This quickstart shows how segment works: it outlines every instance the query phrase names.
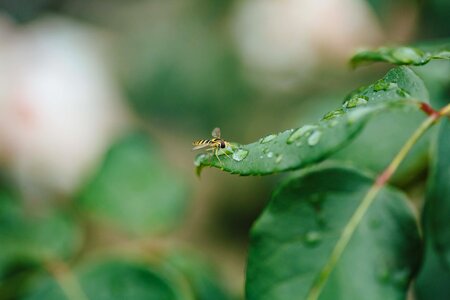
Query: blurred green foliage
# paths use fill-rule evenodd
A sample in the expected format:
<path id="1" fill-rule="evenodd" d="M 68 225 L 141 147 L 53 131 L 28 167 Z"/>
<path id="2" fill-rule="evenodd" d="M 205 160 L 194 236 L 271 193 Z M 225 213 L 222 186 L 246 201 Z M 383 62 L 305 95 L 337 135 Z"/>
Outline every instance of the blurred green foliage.
<path id="1" fill-rule="evenodd" d="M 210 0 L 171 1 L 35 0 L 0 0 L 0 9 L 20 26 L 29 25 L 51 14 L 70 18 L 112 34 L 116 42 L 114 46 L 118 85 L 127 99 L 126 105 L 136 114 L 133 130 L 112 144 L 76 194 L 63 197 L 56 195 L 44 202 L 26 202 L 8 170 L 0 168 L 0 299 L 181 299 L 216 300 L 239 299 L 243 297 L 243 267 L 232 269 L 236 257 L 243 261 L 247 251 L 247 236 L 250 224 L 268 198 L 276 179 L 260 179 L 259 183 L 241 184 L 218 172 L 206 171 L 200 181 L 194 177 L 190 141 L 196 138 L 210 138 L 211 128 L 221 126 L 227 139 L 244 144 L 267 134 L 316 120 L 332 107 L 337 107 L 347 91 L 382 77 L 386 67 L 358 70 L 351 74 L 341 66 L 319 65 L 317 70 L 308 75 L 308 82 L 283 89 L 260 88 L 252 84 L 228 28 L 238 1 Z M 377 173 L 384 168 L 423 116 L 411 111 L 395 111 L 375 116 L 359 136 L 332 158 L 352 163 Z M 449 36 L 450 3 L 446 0 L 406 1 L 368 0 L 378 17 L 381 26 L 389 31 L 403 6 L 417 9 L 416 40 Z M 448 299 L 448 273 L 428 239 L 424 263 L 416 287 L 418 299 Z M 450 97 L 450 64 L 433 61 L 425 66 L 411 68 L 425 81 L 433 108 L 443 106 Z M 395 177 L 395 183 L 407 188 L 423 183 L 422 175 L 427 167 L 430 140 L 427 135 L 414 149 Z M 295 194 L 286 203 L 271 204 L 277 214 L 288 205 L 299 205 Z M 288 212 L 282 231 L 296 222 L 306 222 Z M 366 249 L 364 236 L 355 241 L 366 252 L 375 251 L 385 240 Z M 396 234 L 390 223 L 377 228 L 385 235 Z M 404 294 L 404 281 L 388 292 Z M 366 177 L 354 171 L 355 181 L 364 186 Z M 399 207 L 383 207 L 389 212 L 407 211 L 402 203 Z M 282 272 L 291 270 L 297 265 L 282 261 Z M 418 250 L 402 258 L 415 260 Z M 279 230 L 272 222 L 265 230 Z M 356 186 L 345 181 L 339 188 Z M 348 207 L 337 205 L 333 214 Z M 409 225 L 410 214 L 400 226 Z M 256 237 L 260 227 L 253 230 Z M 248 272 L 256 272 L 252 265 Z"/>
<path id="2" fill-rule="evenodd" d="M 135 233 L 147 234 L 151 232 L 163 232 L 181 223 L 187 204 L 187 188 L 183 178 L 168 168 L 166 164 L 161 161 L 161 155 L 150 141 L 147 136 L 141 133 L 135 133 L 127 136 L 113 145 L 106 155 L 102 165 L 97 172 L 88 182 L 87 186 L 80 191 L 77 201 L 80 210 L 95 218 L 109 222 L 116 225 L 118 229 L 122 229 Z"/>

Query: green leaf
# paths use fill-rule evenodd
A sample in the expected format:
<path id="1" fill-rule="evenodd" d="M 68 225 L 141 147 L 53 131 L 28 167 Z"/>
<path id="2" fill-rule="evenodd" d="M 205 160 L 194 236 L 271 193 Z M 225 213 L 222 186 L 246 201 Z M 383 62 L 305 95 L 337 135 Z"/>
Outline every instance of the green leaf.
<path id="1" fill-rule="evenodd" d="M 351 217 L 372 184 L 374 180 L 351 168 L 329 166 L 314 169 L 288 181 L 275 192 L 270 203 L 252 229 L 246 279 L 246 294 L 248 300 L 261 300 L 306 299 L 327 262 Z M 383 188 L 357 227 L 355 232 L 336 265 L 325 279 L 325 285 L 318 299 L 349 299 L 405 299 L 407 290 L 413 271 L 417 268 L 419 256 L 420 242 L 415 217 L 404 194 L 392 188 Z"/>
<path id="2" fill-rule="evenodd" d="M 448 269 L 442 261 L 441 257 L 437 252 L 434 246 L 433 238 L 430 234 L 429 220 L 428 215 L 428 207 L 425 210 L 425 225 L 424 231 L 426 246 L 421 269 L 415 281 L 415 299 L 420 300 L 446 300 L 450 299 L 450 269 Z"/>
<path id="3" fill-rule="evenodd" d="M 440 61 L 433 61 L 428 64 L 424 66 L 417 67 L 413 67 L 414 72 L 423 80 L 429 92 L 430 96 L 430 103 L 433 108 L 437 109 L 441 108 L 446 105 L 448 100 L 450 96 L 450 63 L 443 63 Z"/>
<path id="4" fill-rule="evenodd" d="M 205 166 L 211 166 L 219 168 L 225 171 L 242 175 L 263 175 L 283 171 L 301 168 L 322 160 L 338 150 L 348 143 L 374 114 L 398 107 L 416 106 L 415 101 L 419 100 L 426 101 L 428 97 L 427 91 L 422 81 L 413 71 L 406 67 L 398 67 L 389 71 L 384 78 L 369 86 L 359 89 L 348 96 L 342 107 L 327 114 L 320 120 L 313 124 L 306 125 L 300 128 L 287 130 L 281 133 L 267 136 L 254 143 L 246 145 L 234 145 L 229 149 L 219 151 L 220 161 L 211 153 L 197 156 L 195 162 L 198 172 Z"/>
<path id="5" fill-rule="evenodd" d="M 13 268 L 16 263 L 23 264 L 26 262 L 31 263 L 44 263 L 53 259 L 67 259 L 79 249 L 81 242 L 81 233 L 79 229 L 71 216 L 65 213 L 54 210 L 46 210 L 38 213 L 34 212 L 26 211 L 18 199 L 7 193 L 0 193 L 0 243 L 1 247 L 0 256 L 0 277 L 5 270 Z"/>
<path id="6" fill-rule="evenodd" d="M 110 260 L 88 265 L 76 272 L 72 278 L 62 276 L 59 281 L 49 276 L 41 278 L 35 282 L 28 291 L 27 296 L 23 299 L 30 300 L 44 299 L 49 300 L 72 299 L 118 300 L 127 299 L 167 300 L 186 299 L 191 299 L 190 296 L 183 293 L 182 288 L 172 281 L 173 278 L 167 277 L 164 273 L 154 269 L 150 266 L 142 263 L 116 260 Z"/>
<path id="7" fill-rule="evenodd" d="M 175 252 L 169 255 L 166 259 L 167 263 L 177 269 L 184 275 L 192 290 L 196 300 L 228 300 L 233 298 L 226 292 L 224 288 L 220 283 L 218 273 L 200 257 L 191 253 Z"/>
<path id="8" fill-rule="evenodd" d="M 330 156 L 330 159 L 343 161 L 352 163 L 357 166 L 371 171 L 375 174 L 381 173 L 386 167 L 402 146 L 426 117 L 422 111 L 391 110 L 375 116 L 368 123 L 359 135 L 355 138 L 346 146 Z M 418 178 L 427 167 L 430 141 L 430 134 L 426 133 L 414 146 L 411 151 L 390 180 L 391 183 L 399 184 L 403 186 Z"/>
<path id="9" fill-rule="evenodd" d="M 448 118 L 443 118 L 436 141 L 436 145 L 432 155 L 432 163 L 427 190 L 426 204 L 428 212 L 425 222 L 429 223 L 430 231 L 434 245 L 438 254 L 450 270 L 450 154 L 450 122 Z"/>
<path id="10" fill-rule="evenodd" d="M 402 46 L 396 47 L 381 47 L 375 50 L 366 50 L 360 51 L 352 57 L 351 64 L 355 67 L 363 63 L 374 62 L 387 62 L 399 65 L 413 65 L 418 66 L 426 64 L 431 60 L 438 59 L 450 60 L 450 43 L 446 43 L 432 47 L 427 47 L 423 49 L 419 48 Z"/>
<path id="11" fill-rule="evenodd" d="M 130 232 L 135 233 L 161 232 L 170 229 L 179 222 L 185 210 L 186 204 L 186 187 L 182 178 L 168 167 L 147 137 L 142 134 L 133 134 L 126 137 L 111 148 L 98 172 L 91 181 L 81 192 L 78 198 L 78 203 L 81 208 L 95 219 L 108 222 Z"/>

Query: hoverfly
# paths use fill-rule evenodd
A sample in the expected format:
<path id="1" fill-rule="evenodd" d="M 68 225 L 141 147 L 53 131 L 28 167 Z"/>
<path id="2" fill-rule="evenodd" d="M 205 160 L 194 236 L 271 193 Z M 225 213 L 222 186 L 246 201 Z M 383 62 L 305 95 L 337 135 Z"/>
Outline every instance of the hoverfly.
<path id="1" fill-rule="evenodd" d="M 218 154 L 220 149 L 230 148 L 232 144 L 222 139 L 221 136 L 220 128 L 214 128 L 212 132 L 212 136 L 213 138 L 209 140 L 210 139 L 198 140 L 193 142 L 193 150 L 203 149 L 204 148 L 209 147 L 206 151 L 214 151 L 214 154 L 221 164 L 222 164 Z M 229 157 L 225 151 L 223 153 L 228 157 Z"/>

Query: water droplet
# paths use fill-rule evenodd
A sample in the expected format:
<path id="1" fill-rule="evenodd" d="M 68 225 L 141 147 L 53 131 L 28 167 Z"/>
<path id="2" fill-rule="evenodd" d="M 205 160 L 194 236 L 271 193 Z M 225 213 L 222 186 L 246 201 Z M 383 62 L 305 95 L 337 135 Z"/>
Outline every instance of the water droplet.
<path id="1" fill-rule="evenodd" d="M 281 162 L 283 158 L 283 155 L 281 154 L 277 154 L 276 156 L 276 160 L 275 161 L 277 164 Z"/>
<path id="2" fill-rule="evenodd" d="M 396 91 L 397 94 L 402 97 L 406 98 L 410 96 L 408 92 L 405 90 L 401 88 L 398 88 Z"/>
<path id="3" fill-rule="evenodd" d="M 347 120 L 349 124 L 352 124 L 370 115 L 370 114 L 378 109 L 378 106 L 374 106 L 370 107 L 364 107 L 356 108 L 353 110 L 349 111 Z"/>
<path id="4" fill-rule="evenodd" d="M 378 280 L 382 283 L 386 283 L 389 282 L 390 277 L 390 273 L 388 268 L 387 267 L 384 263 L 378 263 L 376 266 L 376 276 Z"/>
<path id="5" fill-rule="evenodd" d="M 322 238 L 322 233 L 318 231 L 310 231 L 306 233 L 304 237 L 304 242 L 309 246 L 314 246 L 318 245 L 321 241 L 323 237 Z"/>
<path id="6" fill-rule="evenodd" d="M 201 154 L 197 156 L 196 157 L 194 161 L 194 165 L 198 167 L 201 166 L 202 162 L 205 158 L 208 155 L 204 154 Z"/>
<path id="7" fill-rule="evenodd" d="M 265 156 L 262 155 L 261 154 L 259 158 L 261 159 Z"/>
<path id="8" fill-rule="evenodd" d="M 329 122 L 329 126 L 332 127 L 334 127 L 338 124 L 340 123 L 336 120 L 331 120 L 333 121 Z"/>
<path id="9" fill-rule="evenodd" d="M 392 274 L 391 275 L 390 278 L 392 282 L 392 283 L 398 286 L 405 286 L 408 282 L 410 272 L 408 268 L 403 268 L 390 273 Z"/>
<path id="10" fill-rule="evenodd" d="M 274 154 L 272 153 L 274 152 L 268 152 L 267 155 L 268 158 L 272 158 Z"/>
<path id="11" fill-rule="evenodd" d="M 426 62 L 427 58 L 425 57 L 425 53 L 418 49 L 416 49 L 408 47 L 400 47 L 393 49 L 393 50 L 391 54 L 393 58 L 402 63 L 407 63 L 422 64 Z"/>
<path id="12" fill-rule="evenodd" d="M 261 139 L 260 142 L 262 144 L 269 142 L 276 138 L 277 136 L 276 134 L 272 134 L 270 135 L 269 135 Z"/>
<path id="13" fill-rule="evenodd" d="M 344 110 L 343 109 L 339 109 L 337 110 L 331 111 L 326 114 L 322 117 L 322 120 L 331 120 L 344 114 Z"/>
<path id="14" fill-rule="evenodd" d="M 388 89 L 390 84 L 388 84 L 390 83 L 385 81 L 381 79 L 377 81 L 373 86 L 374 91 L 379 92 L 377 91 L 386 90 Z"/>
<path id="15" fill-rule="evenodd" d="M 315 125 L 305 125 L 292 132 L 292 134 L 288 137 L 287 142 L 287 144 L 290 144 L 294 142 L 300 138 L 307 133 L 317 128 L 319 126 Z"/>
<path id="16" fill-rule="evenodd" d="M 315 130 L 308 139 L 308 145 L 313 146 L 317 144 L 320 140 L 322 133 L 321 131 L 317 130 Z"/>
<path id="17" fill-rule="evenodd" d="M 249 152 L 248 150 L 240 149 L 239 149 L 235 151 L 234 152 L 232 156 L 233 160 L 237 161 L 241 161 L 246 158 Z"/>
<path id="18" fill-rule="evenodd" d="M 360 105 L 364 105 L 368 103 L 368 99 L 370 99 L 366 96 L 360 95 L 356 95 L 354 96 L 348 100 L 343 104 L 344 108 L 350 109 L 348 108 L 353 108 Z"/>

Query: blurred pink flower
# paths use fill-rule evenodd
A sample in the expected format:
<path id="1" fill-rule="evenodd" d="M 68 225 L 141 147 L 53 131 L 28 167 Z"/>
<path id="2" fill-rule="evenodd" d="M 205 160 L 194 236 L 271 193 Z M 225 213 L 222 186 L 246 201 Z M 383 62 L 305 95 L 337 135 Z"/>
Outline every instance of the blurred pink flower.
<path id="1" fill-rule="evenodd" d="M 301 80 L 309 76 L 309 72 L 322 64 L 338 63 L 343 64 L 356 47 L 372 44 L 380 40 L 381 32 L 378 22 L 364 1 L 354 0 L 250 0 L 238 2 L 231 20 L 232 32 L 239 52 L 244 62 L 258 81 L 267 77 L 271 80 L 291 81 L 296 78 Z M 265 86 L 267 81 L 260 85 Z"/>
<path id="2" fill-rule="evenodd" d="M 88 27 L 63 19 L 49 18 L 21 27 L 16 27 L 4 20 L 0 20 L 0 121 L 0 155 L 2 163 L 17 181 L 26 197 L 40 198 L 55 194 L 66 196 L 75 191 L 89 171 L 104 152 L 114 137 L 127 122 L 126 111 L 121 103 L 121 94 L 109 69 L 104 35 Z"/>

